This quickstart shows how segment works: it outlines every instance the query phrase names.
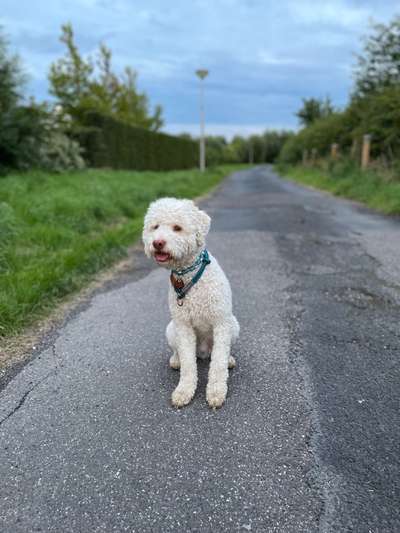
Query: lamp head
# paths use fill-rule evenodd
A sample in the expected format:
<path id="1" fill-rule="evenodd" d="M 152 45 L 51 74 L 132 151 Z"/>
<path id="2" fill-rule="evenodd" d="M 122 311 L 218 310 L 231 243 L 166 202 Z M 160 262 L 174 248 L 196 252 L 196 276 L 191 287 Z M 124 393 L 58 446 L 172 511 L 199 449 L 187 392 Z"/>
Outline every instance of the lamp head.
<path id="1" fill-rule="evenodd" d="M 196 69 L 196 74 L 202 81 L 209 73 L 209 71 L 205 69 L 199 69 L 197 71 Z"/>

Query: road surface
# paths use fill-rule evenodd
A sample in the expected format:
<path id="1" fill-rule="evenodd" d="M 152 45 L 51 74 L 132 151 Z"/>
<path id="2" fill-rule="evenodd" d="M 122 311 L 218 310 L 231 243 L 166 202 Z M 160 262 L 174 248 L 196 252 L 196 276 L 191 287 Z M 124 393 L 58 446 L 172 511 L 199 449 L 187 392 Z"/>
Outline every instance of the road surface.
<path id="1" fill-rule="evenodd" d="M 205 403 L 206 363 L 200 362 L 199 388 L 192 404 L 181 410 L 172 409 L 169 400 L 179 375 L 169 368 L 164 330 L 168 321 L 167 300 L 168 274 L 137 254 L 132 275 L 116 281 L 74 312 L 60 329 L 46 339 L 40 351 L 15 376 L 10 375 L 0 394 L 0 529 L 1 533 L 36 532 L 264 532 L 400 532 L 400 289 L 400 223 L 344 201 L 291 184 L 277 177 L 267 166 L 233 174 L 203 205 L 214 219 L 208 245 L 231 279 L 234 297 L 234 311 L 241 324 L 241 337 L 234 350 L 239 365 L 230 374 L 228 399 L 222 410 L 210 411 Z"/>

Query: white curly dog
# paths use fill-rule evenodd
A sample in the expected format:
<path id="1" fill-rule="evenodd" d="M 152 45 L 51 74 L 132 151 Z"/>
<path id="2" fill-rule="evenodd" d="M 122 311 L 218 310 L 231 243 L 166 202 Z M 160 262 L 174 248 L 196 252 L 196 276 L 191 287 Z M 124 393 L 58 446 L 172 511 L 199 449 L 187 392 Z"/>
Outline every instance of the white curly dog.
<path id="1" fill-rule="evenodd" d="M 172 395 L 172 404 L 177 407 L 187 405 L 193 398 L 197 385 L 196 349 L 204 357 L 211 356 L 206 394 L 208 405 L 214 409 L 223 405 L 227 392 L 228 368 L 235 367 L 235 360 L 230 354 L 231 345 L 239 336 L 239 325 L 232 313 L 232 298 L 230 284 L 217 261 L 205 248 L 205 239 L 210 227 L 211 218 L 190 200 L 181 200 L 173 198 L 162 198 L 150 204 L 144 220 L 143 239 L 146 256 L 156 259 L 157 264 L 171 270 L 169 297 L 169 306 L 172 318 L 166 329 L 167 341 L 173 352 L 169 365 L 175 369 L 180 369 L 180 381 Z"/>

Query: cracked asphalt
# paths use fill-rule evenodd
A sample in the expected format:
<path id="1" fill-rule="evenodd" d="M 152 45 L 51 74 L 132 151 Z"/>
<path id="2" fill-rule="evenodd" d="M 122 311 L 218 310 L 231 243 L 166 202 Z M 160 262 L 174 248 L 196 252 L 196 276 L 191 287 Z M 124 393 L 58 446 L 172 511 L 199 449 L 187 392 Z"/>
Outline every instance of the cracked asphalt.
<path id="1" fill-rule="evenodd" d="M 219 411 L 208 410 L 205 400 L 207 363 L 200 361 L 199 388 L 192 404 L 178 412 L 168 402 L 179 375 L 168 367 L 168 351 L 163 332 L 168 321 L 167 298 L 168 275 L 136 253 L 131 274 L 115 280 L 69 317 L 22 369 L 8 376 L 0 393 L 0 532 L 223 532 L 246 531 L 275 532 L 400 532 L 400 323 L 400 221 L 378 215 L 354 204 L 283 181 L 267 166 L 232 174 L 203 205 L 213 219 L 208 246 L 224 268 L 232 284 L 235 314 L 242 326 L 240 340 L 233 349 L 238 365 L 231 371 L 227 404 Z"/>

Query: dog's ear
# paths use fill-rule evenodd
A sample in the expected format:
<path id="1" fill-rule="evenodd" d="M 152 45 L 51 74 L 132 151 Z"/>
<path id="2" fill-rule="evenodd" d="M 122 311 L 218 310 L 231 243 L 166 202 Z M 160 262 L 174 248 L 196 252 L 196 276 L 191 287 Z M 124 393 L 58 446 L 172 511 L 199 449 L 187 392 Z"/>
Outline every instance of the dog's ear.
<path id="1" fill-rule="evenodd" d="M 203 246 L 205 242 L 205 238 L 208 233 L 210 228 L 211 220 L 210 216 L 202 210 L 198 209 L 198 228 L 196 232 L 196 238 L 198 246 Z"/>

